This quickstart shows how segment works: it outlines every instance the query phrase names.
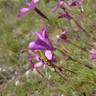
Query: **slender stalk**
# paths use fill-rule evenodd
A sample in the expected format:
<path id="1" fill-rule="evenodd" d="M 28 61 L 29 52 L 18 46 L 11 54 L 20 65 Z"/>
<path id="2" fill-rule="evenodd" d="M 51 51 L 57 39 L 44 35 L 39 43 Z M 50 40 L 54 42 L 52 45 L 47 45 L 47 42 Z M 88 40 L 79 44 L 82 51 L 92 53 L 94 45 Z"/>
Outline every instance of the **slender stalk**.
<path id="1" fill-rule="evenodd" d="M 79 28 L 89 37 L 91 37 L 95 42 L 96 40 L 96 38 L 92 36 L 89 32 L 84 29 L 72 16 L 74 22 L 75 22 L 78 27 Z"/>
<path id="2" fill-rule="evenodd" d="M 74 74 L 77 74 L 75 72 L 69 69 L 62 66 L 57 66 L 57 65 L 52 63 L 52 67 L 53 66 L 59 70 L 59 71 L 64 73 L 64 70 L 66 70 Z"/>
<path id="3" fill-rule="evenodd" d="M 55 70 L 55 72 L 65 80 L 67 80 L 67 78 L 65 78 L 63 74 L 65 73 L 64 70 L 66 70 L 76 75 L 78 74 L 73 71 L 64 67 L 58 66 L 56 64 L 52 63 L 51 62 L 49 66 L 53 67 Z"/>
<path id="4" fill-rule="evenodd" d="M 42 12 L 37 8 L 34 9 L 36 12 L 37 13 L 42 17 L 47 20 L 49 20 L 47 16 L 42 13 L 44 12 Z"/>
<path id="5" fill-rule="evenodd" d="M 66 80 L 68 79 L 64 77 L 60 72 L 61 71 L 56 70 L 56 68 L 54 68 L 56 73 L 65 80 Z"/>
<path id="6" fill-rule="evenodd" d="M 88 50 L 86 48 L 82 48 L 82 47 L 74 43 L 69 39 L 66 40 L 62 39 L 60 40 L 64 40 L 62 41 L 66 42 L 73 45 L 74 46 L 87 53 L 88 53 Z"/>
<path id="7" fill-rule="evenodd" d="M 39 71 L 41 70 L 37 69 L 35 70 L 43 77 L 45 77 L 43 73 Z"/>
<path id="8" fill-rule="evenodd" d="M 66 80 L 68 79 L 64 77 L 60 69 L 53 64 L 52 65 L 52 66 L 55 70 L 56 73 L 65 80 Z"/>
<path id="9" fill-rule="evenodd" d="M 87 31 L 76 21 L 72 15 L 71 13 L 70 15 L 68 11 L 67 11 L 65 7 L 62 7 L 63 10 L 68 13 L 74 22 L 75 22 L 79 29 L 81 29 L 87 36 L 92 38 L 92 39 L 96 41 L 96 38 L 94 37 Z"/>
<path id="10" fill-rule="evenodd" d="M 82 6 L 80 7 L 79 8 L 80 12 L 83 14 L 84 14 L 84 10 Z"/>
<path id="11" fill-rule="evenodd" d="M 87 53 L 88 53 L 88 50 L 85 48 L 83 48 L 69 40 L 69 43 L 73 45 L 83 51 Z"/>
<path id="12" fill-rule="evenodd" d="M 93 69 L 93 67 L 91 65 L 85 64 L 80 61 L 78 61 L 78 60 L 71 57 L 68 53 L 69 52 L 66 53 L 59 48 L 56 49 L 65 55 L 68 56 L 69 59 L 82 65 L 83 65 L 89 69 Z"/>

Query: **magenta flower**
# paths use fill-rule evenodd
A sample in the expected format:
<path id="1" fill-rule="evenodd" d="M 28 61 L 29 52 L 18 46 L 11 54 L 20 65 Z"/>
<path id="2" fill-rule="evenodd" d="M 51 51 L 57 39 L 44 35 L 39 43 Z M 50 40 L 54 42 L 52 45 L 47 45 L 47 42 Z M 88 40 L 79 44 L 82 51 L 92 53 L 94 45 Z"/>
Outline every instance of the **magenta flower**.
<path id="1" fill-rule="evenodd" d="M 46 50 L 45 53 L 46 58 L 50 61 L 54 61 L 52 62 L 56 61 L 56 58 L 53 52 L 54 51 Z"/>
<path id="2" fill-rule="evenodd" d="M 58 3 L 53 7 L 52 11 L 54 12 L 58 10 L 58 8 L 59 8 L 63 7 L 64 3 L 64 0 L 58 0 Z"/>
<path id="3" fill-rule="evenodd" d="M 46 16 L 36 7 L 38 2 L 40 1 L 38 0 L 30 0 L 32 1 L 27 3 L 27 7 L 21 8 L 20 13 L 17 15 L 20 17 L 24 16 L 29 12 L 33 10 L 34 11 L 42 17 L 48 20 L 48 17 Z"/>
<path id="4" fill-rule="evenodd" d="M 39 68 L 45 66 L 45 63 L 41 60 L 39 55 L 35 54 L 32 56 L 30 53 L 29 55 L 29 60 L 28 60 L 32 68 Z M 35 62 L 32 61 L 34 61 L 35 59 Z M 33 59 L 34 57 L 34 60 Z"/>
<path id="5" fill-rule="evenodd" d="M 68 5 L 72 7 L 76 7 L 74 6 L 80 7 L 82 4 L 84 0 L 68 0 Z"/>
<path id="6" fill-rule="evenodd" d="M 48 60 L 53 61 L 55 60 L 53 50 L 54 52 L 54 49 L 51 42 L 48 37 L 47 31 L 45 27 L 44 26 L 40 32 L 36 32 L 37 37 L 38 37 L 36 41 L 34 41 L 30 42 L 28 48 L 31 50 L 43 50 L 45 52 L 45 56 L 46 56 Z"/>
<path id="7" fill-rule="evenodd" d="M 71 20 L 72 18 L 68 12 L 64 11 L 63 13 L 59 13 L 58 19 L 59 18 L 64 18 L 68 20 Z"/>
<path id="8" fill-rule="evenodd" d="M 57 35 L 57 40 L 60 41 L 62 40 L 63 41 L 66 43 L 70 42 L 69 41 L 68 37 L 67 36 L 67 31 L 63 31 L 62 29 L 62 33 L 61 31 L 60 35 Z"/>
<path id="9" fill-rule="evenodd" d="M 51 42 L 48 37 L 47 31 L 45 27 L 43 27 L 40 32 L 36 32 L 37 37 L 38 37 L 36 41 L 32 42 L 30 42 L 29 47 L 29 49 L 34 50 L 54 50 Z"/>
<path id="10" fill-rule="evenodd" d="M 22 17 L 20 16 L 25 16 L 28 12 L 35 9 L 37 4 L 39 1 L 40 0 L 30 0 L 32 1 L 27 3 L 27 7 L 23 8 L 21 8 L 20 13 L 19 12 L 18 16 Z"/>
<path id="11" fill-rule="evenodd" d="M 68 39 L 65 31 L 60 34 L 60 39 L 67 41 L 66 40 Z"/>
<path id="12" fill-rule="evenodd" d="M 95 49 L 91 49 L 93 50 L 90 50 L 90 58 L 92 59 L 96 59 L 96 50 Z"/>

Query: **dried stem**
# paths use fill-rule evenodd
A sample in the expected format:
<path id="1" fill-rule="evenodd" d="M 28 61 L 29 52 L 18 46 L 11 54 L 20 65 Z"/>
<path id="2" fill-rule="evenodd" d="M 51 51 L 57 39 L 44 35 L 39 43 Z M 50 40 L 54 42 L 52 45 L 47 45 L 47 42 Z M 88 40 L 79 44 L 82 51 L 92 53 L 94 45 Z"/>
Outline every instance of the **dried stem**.
<path id="1" fill-rule="evenodd" d="M 45 77 L 43 73 L 39 71 L 41 70 L 37 69 L 35 70 L 43 77 Z"/>
<path id="2" fill-rule="evenodd" d="M 42 12 L 37 8 L 33 9 L 42 17 L 46 19 L 47 20 L 49 20 L 47 16 L 42 13 L 44 12 Z"/>
<path id="3" fill-rule="evenodd" d="M 92 38 L 92 39 L 96 41 L 96 38 L 94 37 L 87 31 L 76 21 L 72 15 L 71 13 L 70 15 L 68 11 L 67 11 L 65 7 L 62 7 L 63 10 L 68 13 L 74 22 L 75 22 L 79 29 L 81 29 L 87 36 Z"/>
<path id="4" fill-rule="evenodd" d="M 85 48 L 83 48 L 78 45 L 74 43 L 70 40 L 69 39 L 69 43 L 73 45 L 83 51 L 87 53 L 88 53 L 88 50 Z"/>
<path id="5" fill-rule="evenodd" d="M 66 53 L 60 49 L 56 49 L 65 55 L 68 56 L 69 59 L 82 65 L 83 65 L 89 69 L 93 69 L 93 67 L 91 65 L 85 64 L 81 62 L 76 59 L 72 58 L 68 53 L 69 52 Z"/>
<path id="6" fill-rule="evenodd" d="M 56 73 L 65 80 L 68 78 L 65 78 L 60 69 L 53 64 L 52 65 L 52 66 L 55 70 Z"/>

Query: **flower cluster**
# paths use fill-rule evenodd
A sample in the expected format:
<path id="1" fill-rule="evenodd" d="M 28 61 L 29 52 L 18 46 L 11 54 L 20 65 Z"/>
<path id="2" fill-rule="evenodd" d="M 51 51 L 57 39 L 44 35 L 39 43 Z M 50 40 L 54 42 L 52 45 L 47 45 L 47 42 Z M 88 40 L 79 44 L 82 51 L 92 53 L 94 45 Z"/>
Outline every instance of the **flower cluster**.
<path id="1" fill-rule="evenodd" d="M 38 51 L 36 52 L 43 50 L 44 51 L 44 55 L 48 61 L 56 61 L 56 59 L 54 53 L 54 49 L 50 40 L 49 39 L 47 32 L 47 29 L 44 27 L 43 27 L 40 32 L 36 32 L 37 37 L 36 41 L 33 41 L 29 43 L 28 49 L 32 51 L 36 51 L 34 52 Z M 37 62 L 38 60 L 38 63 L 32 65 L 35 67 L 33 68 L 37 67 L 41 67 L 42 66 L 44 62 L 43 62 L 41 58 L 40 60 L 40 56 L 35 54 L 35 58 Z M 32 58 L 31 56 L 30 60 Z"/>
<path id="2" fill-rule="evenodd" d="M 20 10 L 20 14 L 19 12 L 18 17 L 20 17 L 25 16 L 28 12 L 33 11 L 34 11 L 39 15 L 45 19 L 49 20 L 47 19 L 49 18 L 42 13 L 44 12 L 41 12 L 37 7 L 37 3 L 38 5 L 39 0 L 30 0 L 32 1 L 27 3 L 27 7 L 21 8 Z"/>
<path id="3" fill-rule="evenodd" d="M 45 27 L 45 24 L 38 33 L 37 31 L 36 34 L 37 37 L 35 41 L 31 41 L 28 45 L 28 53 L 29 55 L 28 60 L 32 68 L 37 68 L 35 69 L 42 67 L 47 66 L 45 65 L 53 67 L 54 69 L 58 68 L 56 69 L 60 70 L 58 71 L 62 73 L 62 69 L 53 63 L 56 62 L 56 57 L 55 50 L 58 50 L 66 55 L 72 60 L 76 62 L 79 62 L 80 64 L 82 63 L 78 61 L 73 59 L 69 54 L 65 53 L 64 49 L 62 50 L 61 51 L 60 45 L 58 49 L 57 45 L 55 45 L 53 46 L 52 42 L 49 37 L 48 34 L 47 27 Z M 76 21 L 74 17 L 66 6 L 71 7 L 69 8 L 73 7 L 77 7 L 78 9 L 82 6 L 83 2 L 83 0 L 66 0 L 68 1 L 62 0 L 58 0 L 56 3 L 56 5 L 52 7 L 52 11 L 54 15 L 56 11 L 58 14 L 57 18 L 58 20 L 64 18 L 68 20 L 69 21 L 73 20 L 74 22 L 80 30 L 81 31 L 82 31 L 91 38 L 94 39 L 78 22 L 79 21 Z M 18 15 L 20 17 L 27 15 L 30 11 L 34 11 L 43 18 L 48 21 L 50 21 L 50 19 L 38 8 L 38 4 L 40 0 L 30 0 L 32 1 L 28 2 L 26 7 L 20 9 L 20 11 Z M 67 36 L 66 32 L 67 34 L 66 30 L 62 30 L 62 32 L 57 36 L 59 40 L 66 42 L 67 40 L 67 42 L 84 51 L 91 54 L 90 57 L 92 59 L 96 59 L 96 50 L 94 49 L 93 49 L 89 52 L 89 50 L 88 48 L 88 50 L 83 48 L 78 45 L 77 45 L 70 40 L 71 39 Z M 47 0 L 46 3 L 52 2 L 51 1 L 51 0 Z M 61 28 L 61 27 L 62 26 L 58 27 Z M 60 8 L 60 12 L 59 10 Z M 49 22 L 48 23 L 49 25 Z"/>

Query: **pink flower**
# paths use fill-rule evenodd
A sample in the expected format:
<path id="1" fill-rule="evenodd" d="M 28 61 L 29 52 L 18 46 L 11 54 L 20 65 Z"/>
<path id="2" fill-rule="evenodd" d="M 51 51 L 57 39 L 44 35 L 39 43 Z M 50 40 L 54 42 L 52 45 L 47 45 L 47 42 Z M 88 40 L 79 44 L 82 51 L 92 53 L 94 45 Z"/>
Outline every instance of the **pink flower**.
<path id="1" fill-rule="evenodd" d="M 71 20 L 72 18 L 68 12 L 64 11 L 65 12 L 60 13 L 58 17 L 59 18 L 64 18 L 68 20 Z"/>
<path id="2" fill-rule="evenodd" d="M 65 31 L 64 31 L 60 34 L 60 38 L 65 41 L 68 39 L 68 38 Z"/>
<path id="3" fill-rule="evenodd" d="M 46 49 L 45 54 L 46 58 L 50 61 L 56 61 L 55 55 L 54 55 L 53 51 L 47 50 Z"/>
<path id="4" fill-rule="evenodd" d="M 92 59 L 96 59 L 96 50 L 95 49 L 91 49 L 93 50 L 90 50 L 90 58 Z"/>
<path id="5" fill-rule="evenodd" d="M 17 15 L 20 17 L 25 16 L 28 12 L 33 11 L 34 11 L 38 14 L 40 14 L 38 15 L 46 19 L 47 21 L 48 19 L 48 17 L 46 16 L 36 7 L 39 1 L 40 0 L 30 0 L 32 1 L 27 3 L 27 7 L 22 8 L 20 9 L 20 13 Z"/>
<path id="6" fill-rule="evenodd" d="M 39 68 L 44 66 L 46 64 L 41 60 L 39 55 L 34 53 L 33 55 L 31 54 L 29 54 L 29 56 L 28 60 L 32 68 Z M 33 59 L 34 59 L 34 60 L 33 61 Z"/>
<path id="7" fill-rule="evenodd" d="M 59 8 L 63 7 L 64 3 L 64 0 L 58 0 L 57 4 L 53 7 L 52 11 L 54 12 L 58 10 Z"/>
<path id="8" fill-rule="evenodd" d="M 32 50 L 54 50 L 54 49 L 50 40 L 49 39 L 47 32 L 47 29 L 44 27 L 43 27 L 40 32 L 36 32 L 37 38 L 35 41 L 30 42 L 28 48 Z"/>
<path id="9" fill-rule="evenodd" d="M 84 0 L 68 0 L 68 5 L 72 7 L 76 7 L 74 6 L 80 7 L 82 4 Z"/>
<path id="10" fill-rule="evenodd" d="M 50 61 L 55 61 L 55 57 L 53 52 L 54 50 L 54 49 L 50 40 L 49 39 L 46 28 L 44 26 L 39 33 L 38 31 L 36 34 L 37 36 L 37 40 L 35 41 L 30 42 L 28 47 L 29 49 L 34 51 L 35 50 L 39 50 L 40 51 L 41 50 L 45 52 L 45 54 L 46 58 Z"/>
<path id="11" fill-rule="evenodd" d="M 27 3 L 27 7 L 21 8 L 20 10 L 20 14 L 19 12 L 18 16 L 22 17 L 20 16 L 25 16 L 28 12 L 35 9 L 37 4 L 39 1 L 40 0 L 30 0 L 32 1 Z"/>

